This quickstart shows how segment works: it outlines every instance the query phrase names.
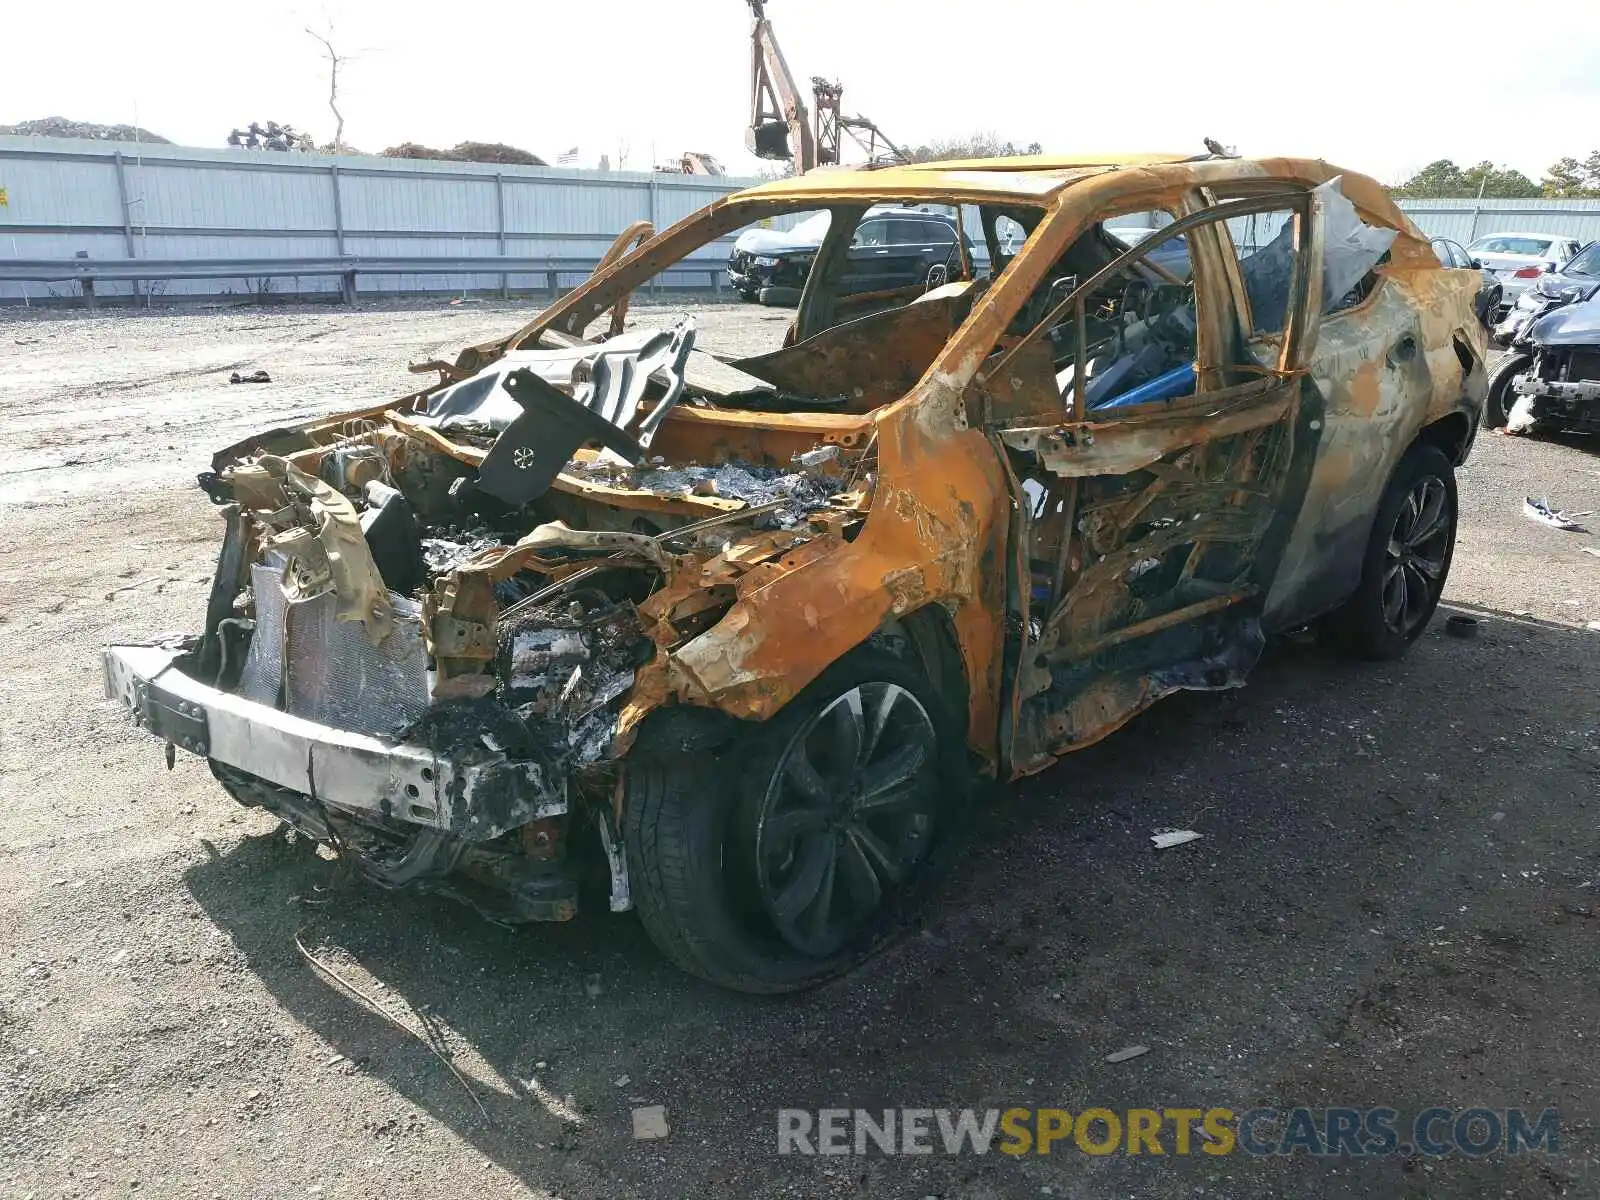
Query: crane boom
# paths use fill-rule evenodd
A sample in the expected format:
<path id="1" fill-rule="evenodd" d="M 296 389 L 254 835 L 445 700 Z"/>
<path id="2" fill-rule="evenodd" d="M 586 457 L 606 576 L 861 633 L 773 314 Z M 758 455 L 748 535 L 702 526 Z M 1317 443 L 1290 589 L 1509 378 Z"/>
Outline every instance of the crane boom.
<path id="1" fill-rule="evenodd" d="M 812 80 L 815 109 L 817 153 L 820 165 L 842 163 L 842 134 L 848 134 L 866 153 L 868 163 L 875 164 L 886 162 L 901 163 L 910 162 L 909 156 L 897 145 L 870 119 L 861 115 L 847 116 L 841 112 L 842 84 L 815 75 Z"/>
<path id="2" fill-rule="evenodd" d="M 752 13 L 751 121 L 746 136 L 747 147 L 760 159 L 796 159 L 796 169 L 802 173 L 818 166 L 817 139 L 810 123 L 810 115 L 786 63 L 764 11 L 764 0 L 747 0 Z"/>

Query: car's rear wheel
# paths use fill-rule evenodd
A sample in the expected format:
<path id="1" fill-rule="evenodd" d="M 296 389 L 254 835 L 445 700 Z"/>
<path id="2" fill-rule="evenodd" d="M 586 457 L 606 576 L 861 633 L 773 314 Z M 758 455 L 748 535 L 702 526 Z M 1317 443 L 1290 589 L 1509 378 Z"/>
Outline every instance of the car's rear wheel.
<path id="1" fill-rule="evenodd" d="M 1485 400 L 1484 423 L 1488 428 L 1499 428 L 1505 426 L 1516 397 L 1510 388 L 1515 377 L 1526 372 L 1532 364 L 1532 356 L 1526 353 L 1512 352 L 1501 357 L 1488 377 Z"/>
<path id="2" fill-rule="evenodd" d="M 736 739 L 722 756 L 644 757 L 628 764 L 625 841 L 636 904 L 647 933 L 662 951 L 687 971 L 721 985 L 754 993 L 803 989 L 848 969 L 881 944 L 919 907 L 952 856 L 967 774 L 961 724 L 921 673 L 900 656 L 868 648 L 845 657 L 767 723 Z"/>
<path id="3" fill-rule="evenodd" d="M 1452 463 L 1436 446 L 1417 443 L 1401 458 L 1381 499 L 1356 590 L 1344 606 L 1326 619 L 1323 628 L 1335 647 L 1361 658 L 1376 660 L 1398 659 L 1423 632 L 1439 603 L 1453 556 L 1457 517 L 1457 494 Z"/>

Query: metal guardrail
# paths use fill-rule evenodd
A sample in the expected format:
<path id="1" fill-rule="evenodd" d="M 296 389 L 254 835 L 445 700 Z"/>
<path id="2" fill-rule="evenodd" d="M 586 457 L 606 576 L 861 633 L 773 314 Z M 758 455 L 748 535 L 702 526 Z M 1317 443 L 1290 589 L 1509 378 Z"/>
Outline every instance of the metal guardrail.
<path id="1" fill-rule="evenodd" d="M 0 259 L 0 280 L 27 282 L 77 282 L 88 304 L 95 303 L 94 285 L 99 282 L 183 279 L 259 279 L 300 277 L 340 277 L 344 301 L 352 304 L 357 297 L 356 278 L 361 275 L 499 275 L 503 294 L 507 293 L 509 275 L 544 275 L 547 291 L 553 296 L 559 294 L 559 276 L 566 274 L 591 274 L 600 257 L 512 257 L 488 256 L 366 257 L 349 255 L 311 258 L 113 259 Z M 721 292 L 727 262 L 723 259 L 683 260 L 664 269 L 661 274 L 709 277 L 711 289 Z"/>

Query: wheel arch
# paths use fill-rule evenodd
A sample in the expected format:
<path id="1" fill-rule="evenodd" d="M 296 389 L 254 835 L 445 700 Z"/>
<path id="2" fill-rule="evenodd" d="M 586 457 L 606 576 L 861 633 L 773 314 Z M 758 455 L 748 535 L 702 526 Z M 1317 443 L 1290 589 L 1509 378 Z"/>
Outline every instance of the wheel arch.
<path id="1" fill-rule="evenodd" d="M 1424 426 L 1413 441 L 1412 445 L 1423 444 L 1431 445 L 1441 450 L 1454 466 L 1460 466 L 1464 462 L 1471 447 L 1476 430 L 1476 423 L 1462 411 L 1455 410 Z"/>
<path id="2" fill-rule="evenodd" d="M 928 679 L 948 701 L 964 724 L 970 708 L 970 681 L 958 634 L 951 614 L 939 603 L 930 603 L 902 617 L 891 619 L 877 637 L 901 632 Z"/>
<path id="3" fill-rule="evenodd" d="M 839 654 L 834 663 L 869 646 L 879 646 L 914 662 L 964 726 L 971 710 L 971 682 L 953 615 L 939 602 L 931 602 L 902 616 L 888 616 L 870 636 Z M 804 693 L 803 687 L 787 698 L 779 707 L 760 719 L 741 719 L 711 705 L 672 703 L 651 710 L 641 720 L 627 753 L 660 756 L 706 752 L 717 753 L 740 733 L 776 716 Z"/>
<path id="4" fill-rule="evenodd" d="M 1376 661 L 1398 659 L 1425 629 L 1436 608 L 1447 577 L 1454 548 L 1454 523 L 1458 509 L 1454 467 L 1448 447 L 1428 436 L 1426 427 L 1406 448 L 1385 483 L 1384 492 L 1371 524 L 1356 585 L 1342 605 L 1326 615 L 1320 630 L 1329 644 L 1360 658 Z M 1443 461 L 1440 469 L 1453 527 L 1440 532 L 1449 538 L 1441 551 L 1438 589 L 1430 589 L 1419 624 L 1413 629 L 1396 629 L 1389 623 L 1384 593 L 1388 587 L 1383 555 L 1395 556 L 1404 552 L 1384 549 L 1393 546 L 1397 532 L 1403 547 L 1417 544 L 1409 538 L 1411 530 L 1399 531 L 1392 523 L 1399 517 L 1404 501 L 1396 485 L 1408 490 L 1425 477 L 1423 470 L 1431 456 Z M 1402 611 L 1408 606 L 1402 581 L 1401 603 Z"/>

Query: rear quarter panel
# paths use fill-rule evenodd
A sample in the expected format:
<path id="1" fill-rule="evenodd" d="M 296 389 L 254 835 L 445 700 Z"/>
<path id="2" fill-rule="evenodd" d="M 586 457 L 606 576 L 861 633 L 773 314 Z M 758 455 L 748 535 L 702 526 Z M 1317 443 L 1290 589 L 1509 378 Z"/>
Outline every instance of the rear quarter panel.
<path id="1" fill-rule="evenodd" d="M 1325 412 L 1307 498 L 1268 598 L 1264 621 L 1271 629 L 1298 625 L 1338 605 L 1356 586 L 1375 511 L 1396 463 L 1425 427 L 1459 410 L 1476 426 L 1481 403 L 1485 341 L 1471 304 L 1479 282 L 1476 271 L 1390 267 L 1380 270 L 1380 284 L 1361 305 L 1323 318 L 1309 366 L 1311 383 L 1322 396 Z M 1408 334 L 1416 340 L 1417 353 L 1408 359 L 1394 352 Z M 1466 347 L 1473 370 L 1464 368 L 1457 342 Z"/>

